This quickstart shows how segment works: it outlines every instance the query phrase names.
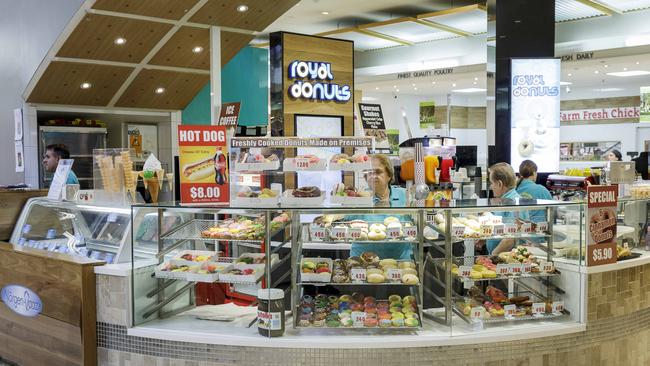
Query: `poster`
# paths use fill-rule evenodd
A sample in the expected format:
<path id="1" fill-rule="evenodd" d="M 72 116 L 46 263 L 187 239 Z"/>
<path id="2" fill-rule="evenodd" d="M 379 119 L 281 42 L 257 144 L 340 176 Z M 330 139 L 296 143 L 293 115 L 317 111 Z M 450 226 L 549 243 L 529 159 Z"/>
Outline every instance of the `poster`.
<path id="1" fill-rule="evenodd" d="M 388 152 L 390 148 L 390 144 L 387 137 L 384 119 L 381 105 L 375 104 L 359 103 L 360 118 L 366 136 L 375 138 L 375 149 Z"/>
<path id="2" fill-rule="evenodd" d="M 234 102 L 232 103 L 223 103 L 221 106 L 220 113 L 217 125 L 220 126 L 236 127 L 237 125 L 239 115 L 240 111 L 240 102 Z"/>
<path id="3" fill-rule="evenodd" d="M 420 118 L 420 128 L 422 129 L 435 128 L 436 121 L 435 112 L 435 101 L 429 101 L 427 102 L 419 102 Z"/>
<path id="4" fill-rule="evenodd" d="M 138 124 L 128 124 L 127 127 L 128 148 L 133 149 L 134 151 L 134 156 L 132 157 L 134 161 L 145 161 L 150 154 L 158 155 L 158 128 L 156 125 Z"/>
<path id="5" fill-rule="evenodd" d="M 205 126 L 179 125 L 178 130 L 181 204 L 229 204 L 229 187 L 228 158 L 226 144 L 226 126 Z"/>
<path id="6" fill-rule="evenodd" d="M 23 136 L 23 122 L 22 109 L 18 108 L 14 110 L 15 135 L 14 138 L 15 141 L 22 140 Z"/>
<path id="7" fill-rule="evenodd" d="M 518 167 L 523 160 L 532 160 L 537 164 L 539 172 L 559 172 L 559 164 L 560 107 L 560 59 L 548 58 L 546 59 L 512 59 L 511 70 L 511 163 L 512 167 Z"/>
<path id="8" fill-rule="evenodd" d="M 617 262 L 617 252 L 616 235 L 617 227 L 616 223 L 617 215 L 617 201 L 618 185 L 602 186 L 591 185 L 587 187 L 587 233 L 586 260 L 588 266 L 594 266 L 613 263 Z"/>
<path id="9" fill-rule="evenodd" d="M 640 103 L 641 101 L 640 110 L 640 115 L 639 122 L 650 122 L 650 87 L 640 87 Z"/>
<path id="10" fill-rule="evenodd" d="M 390 155 L 397 156 L 399 155 L 399 130 L 397 129 L 388 129 L 386 131 L 390 147 Z"/>
<path id="11" fill-rule="evenodd" d="M 24 156 L 23 145 L 22 141 L 15 141 L 15 171 L 18 172 L 24 172 Z"/>

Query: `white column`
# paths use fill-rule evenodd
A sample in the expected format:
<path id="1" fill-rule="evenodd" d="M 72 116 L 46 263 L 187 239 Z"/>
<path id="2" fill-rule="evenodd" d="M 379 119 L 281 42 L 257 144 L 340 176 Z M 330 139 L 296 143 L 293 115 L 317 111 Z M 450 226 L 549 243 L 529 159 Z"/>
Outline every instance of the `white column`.
<path id="1" fill-rule="evenodd" d="M 210 51 L 210 57 L 211 61 L 210 68 L 211 94 L 210 92 L 211 106 L 211 124 L 216 125 L 221 104 L 221 51 L 221 27 L 210 27 L 210 40 L 211 44 Z"/>

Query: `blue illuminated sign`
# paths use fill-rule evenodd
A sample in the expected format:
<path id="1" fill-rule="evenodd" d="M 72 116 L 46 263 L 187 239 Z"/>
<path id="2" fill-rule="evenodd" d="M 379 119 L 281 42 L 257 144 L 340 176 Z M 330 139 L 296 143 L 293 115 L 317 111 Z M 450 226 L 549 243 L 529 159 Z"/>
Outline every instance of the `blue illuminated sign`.
<path id="1" fill-rule="evenodd" d="M 20 315 L 28 317 L 33 317 L 40 314 L 43 308 L 41 300 L 37 294 L 28 288 L 17 285 L 8 285 L 1 289 L 0 296 L 2 300 L 11 310 Z"/>

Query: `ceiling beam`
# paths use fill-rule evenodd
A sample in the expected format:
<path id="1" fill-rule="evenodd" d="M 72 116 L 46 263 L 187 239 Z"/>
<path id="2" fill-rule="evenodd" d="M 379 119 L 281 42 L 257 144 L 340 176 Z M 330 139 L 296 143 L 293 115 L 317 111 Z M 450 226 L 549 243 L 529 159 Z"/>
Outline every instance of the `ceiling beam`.
<path id="1" fill-rule="evenodd" d="M 424 19 L 416 19 L 415 22 L 422 25 L 430 27 L 435 29 L 444 31 L 465 37 L 473 35 L 469 32 L 468 32 L 452 27 L 444 25 L 439 23 Z"/>
<path id="2" fill-rule="evenodd" d="M 389 41 L 397 43 L 404 45 L 412 45 L 415 43 L 413 42 L 396 37 L 391 36 L 371 30 L 365 29 L 356 28 L 354 31 L 358 33 L 367 35 L 372 37 Z"/>
<path id="3" fill-rule="evenodd" d="M 622 14 L 622 11 L 609 5 L 604 4 L 596 0 L 576 0 L 576 1 L 592 8 L 596 10 L 604 13 L 610 16 L 614 14 Z"/>
<path id="4" fill-rule="evenodd" d="M 354 32 L 354 31 L 359 28 L 353 27 L 349 27 L 345 28 L 340 28 L 335 30 L 318 33 L 317 33 L 313 35 L 319 36 L 323 36 L 321 37 L 332 35 L 345 33 Z"/>
<path id="5" fill-rule="evenodd" d="M 423 14 L 418 15 L 417 18 L 430 18 L 445 15 L 457 14 L 471 11 L 476 10 L 486 11 L 486 7 L 482 5 L 476 4 L 472 4 L 474 5 L 469 5 L 465 6 L 446 9 L 441 11 L 431 12 Z"/>
<path id="6" fill-rule="evenodd" d="M 100 65 L 124 67 L 136 68 L 140 66 L 140 63 L 135 63 L 121 62 L 101 60 L 89 59 L 85 59 L 62 57 L 54 57 L 52 61 L 66 62 L 87 64 Z M 178 72 L 198 74 L 205 74 L 209 75 L 210 71 L 208 70 L 189 68 L 169 66 L 155 65 L 148 65 L 143 65 L 143 69 L 148 69 L 169 71 Z"/>

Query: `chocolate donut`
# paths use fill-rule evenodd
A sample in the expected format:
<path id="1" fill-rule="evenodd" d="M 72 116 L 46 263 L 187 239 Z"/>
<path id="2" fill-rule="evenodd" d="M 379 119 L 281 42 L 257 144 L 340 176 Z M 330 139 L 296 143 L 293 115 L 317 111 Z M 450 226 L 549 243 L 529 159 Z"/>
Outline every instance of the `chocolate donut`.
<path id="1" fill-rule="evenodd" d="M 307 187 L 302 187 L 297 189 L 293 191 L 293 196 L 296 197 L 304 198 L 311 197 L 317 197 L 321 195 L 321 192 L 319 188 L 314 186 L 309 186 Z"/>

